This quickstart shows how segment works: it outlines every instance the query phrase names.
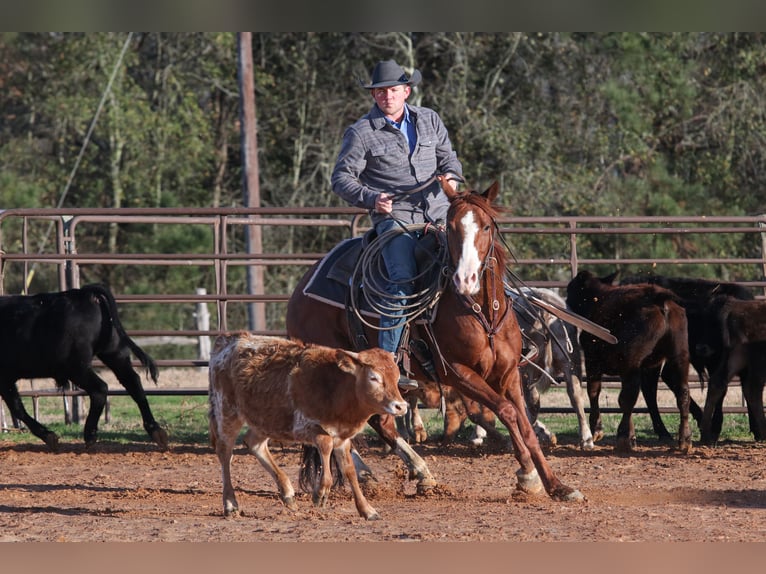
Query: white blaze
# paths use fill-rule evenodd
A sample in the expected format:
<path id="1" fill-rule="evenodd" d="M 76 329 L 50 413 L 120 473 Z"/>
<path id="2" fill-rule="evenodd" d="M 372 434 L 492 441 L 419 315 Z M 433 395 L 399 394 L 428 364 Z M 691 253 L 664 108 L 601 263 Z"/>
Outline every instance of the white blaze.
<path id="1" fill-rule="evenodd" d="M 472 295 L 478 292 L 479 288 L 479 273 L 481 264 L 478 252 L 475 246 L 475 241 L 479 231 L 477 223 L 475 222 L 473 212 L 469 211 L 459 220 L 463 230 L 463 242 L 461 255 L 453 279 L 455 286 L 460 294 L 467 295 Z"/>

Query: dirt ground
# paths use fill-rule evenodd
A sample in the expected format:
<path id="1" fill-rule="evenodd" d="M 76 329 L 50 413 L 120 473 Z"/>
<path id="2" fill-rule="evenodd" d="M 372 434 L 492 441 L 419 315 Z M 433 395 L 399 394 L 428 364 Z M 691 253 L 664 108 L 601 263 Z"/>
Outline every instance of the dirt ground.
<path id="1" fill-rule="evenodd" d="M 149 443 L 100 443 L 87 451 L 82 443 L 63 443 L 59 453 L 51 454 L 39 440 L 20 445 L 3 440 L 0 434 L 0 542 L 57 542 L 172 541 L 198 542 L 377 541 L 588 541 L 703 542 L 766 541 L 766 445 L 750 441 L 726 442 L 715 448 L 696 446 L 690 455 L 681 455 L 659 442 L 643 441 L 633 456 L 615 456 L 612 436 L 590 453 L 581 451 L 573 444 L 561 444 L 548 454 L 549 463 L 560 478 L 583 493 L 586 501 L 573 503 L 554 502 L 546 496 L 526 496 L 515 490 L 516 461 L 511 455 L 491 447 L 421 445 L 416 447 L 440 484 L 428 495 L 418 495 L 399 457 L 386 453 L 373 438 L 362 451 L 378 480 L 364 487 L 368 498 L 382 519 L 368 522 L 357 515 L 349 489 L 336 491 L 325 509 L 314 508 L 309 494 L 298 493 L 298 512 L 290 512 L 280 503 L 273 481 L 253 458 L 240 449 L 234 453 L 233 476 L 243 517 L 222 517 L 220 467 L 210 447 L 172 443 L 165 453 Z M 297 447 L 274 446 L 274 456 L 297 486 L 300 452 Z"/>

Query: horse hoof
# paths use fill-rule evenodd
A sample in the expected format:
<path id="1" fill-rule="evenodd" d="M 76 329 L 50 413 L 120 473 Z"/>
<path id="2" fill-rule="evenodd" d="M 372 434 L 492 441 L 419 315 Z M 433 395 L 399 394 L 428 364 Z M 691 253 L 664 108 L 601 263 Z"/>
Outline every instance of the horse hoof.
<path id="1" fill-rule="evenodd" d="M 229 518 L 235 518 L 240 516 L 240 511 L 237 504 L 228 502 L 224 506 L 224 517 Z"/>
<path id="2" fill-rule="evenodd" d="M 580 447 L 582 450 L 591 451 L 595 449 L 595 445 L 593 440 L 591 439 L 592 440 L 588 440 L 581 442 Z"/>
<path id="3" fill-rule="evenodd" d="M 584 495 L 578 490 L 574 489 L 568 494 L 563 496 L 560 500 L 567 502 L 575 502 L 584 501 L 585 499 Z"/>
<path id="4" fill-rule="evenodd" d="M 437 486 L 437 482 L 432 478 L 426 478 L 419 481 L 416 487 L 416 491 L 418 495 L 426 495 L 430 493 Z"/>
<path id="5" fill-rule="evenodd" d="M 329 493 L 324 493 L 320 494 L 315 494 L 312 498 L 314 506 L 319 507 L 317 508 L 322 508 L 326 507 L 329 497 Z"/>
<path id="6" fill-rule="evenodd" d="M 597 430 L 597 431 L 593 433 L 593 441 L 594 443 L 603 440 L 604 436 L 604 434 L 602 430 Z"/>
<path id="7" fill-rule="evenodd" d="M 285 505 L 288 510 L 293 511 L 297 511 L 298 507 L 294 497 L 286 497 L 282 498 L 283 505 Z"/>
<path id="8" fill-rule="evenodd" d="M 374 512 L 370 514 L 366 516 L 365 515 L 366 520 L 371 521 L 375 521 L 380 520 L 380 515 L 376 512 Z"/>
<path id="9" fill-rule="evenodd" d="M 521 469 L 516 471 L 517 479 L 517 483 L 516 488 L 528 494 L 536 494 L 544 490 L 542 482 L 536 469 L 533 469 L 529 474 L 524 474 Z"/>
<path id="10" fill-rule="evenodd" d="M 427 432 L 423 429 L 416 429 L 414 439 L 416 444 L 421 444 L 427 442 L 428 438 Z"/>

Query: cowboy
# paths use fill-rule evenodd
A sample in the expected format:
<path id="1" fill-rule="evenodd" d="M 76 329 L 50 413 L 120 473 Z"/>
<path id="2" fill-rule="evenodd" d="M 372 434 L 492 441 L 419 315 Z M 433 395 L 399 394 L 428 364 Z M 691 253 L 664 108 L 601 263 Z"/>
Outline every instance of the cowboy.
<path id="1" fill-rule="evenodd" d="M 346 129 L 331 180 L 333 191 L 352 206 L 368 209 L 378 238 L 390 230 L 412 224 L 441 223 L 445 220 L 449 202 L 433 175 L 446 174 L 454 190 L 462 176 L 462 166 L 452 147 L 447 130 L 438 114 L 429 108 L 406 104 L 412 90 L 423 78 L 417 68 L 409 75 L 395 60 L 380 61 L 373 68 L 370 84 L 360 83 L 370 94 L 375 102 L 370 111 Z M 407 297 L 412 295 L 417 268 L 414 251 L 420 232 L 403 232 L 386 244 L 382 252 L 388 277 L 386 293 L 391 295 L 390 306 L 395 309 L 381 316 L 378 346 L 399 356 L 399 348 L 405 321 L 401 317 Z M 412 383 L 403 372 L 400 384 Z"/>

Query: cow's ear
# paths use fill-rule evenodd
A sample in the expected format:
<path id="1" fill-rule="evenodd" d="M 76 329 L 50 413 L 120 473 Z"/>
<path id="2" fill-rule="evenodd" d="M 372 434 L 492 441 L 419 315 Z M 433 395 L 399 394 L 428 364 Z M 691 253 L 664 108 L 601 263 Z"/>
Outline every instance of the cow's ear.
<path id="1" fill-rule="evenodd" d="M 355 374 L 357 365 L 358 354 L 338 349 L 336 351 L 336 363 L 340 370 L 351 374 Z"/>
<path id="2" fill-rule="evenodd" d="M 601 277 L 601 282 L 608 285 L 614 285 L 618 275 L 619 275 L 619 270 L 618 270 L 614 272 L 602 278 Z"/>

